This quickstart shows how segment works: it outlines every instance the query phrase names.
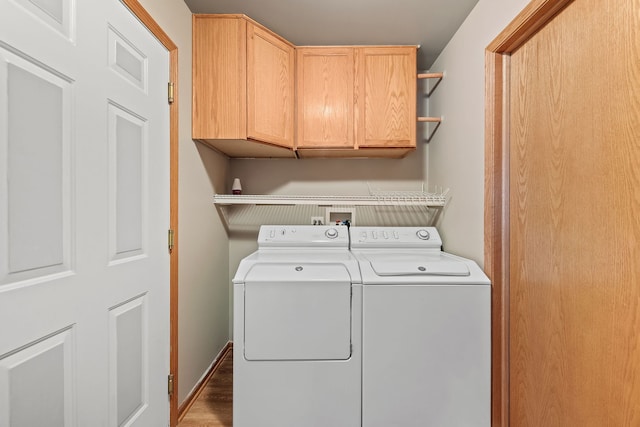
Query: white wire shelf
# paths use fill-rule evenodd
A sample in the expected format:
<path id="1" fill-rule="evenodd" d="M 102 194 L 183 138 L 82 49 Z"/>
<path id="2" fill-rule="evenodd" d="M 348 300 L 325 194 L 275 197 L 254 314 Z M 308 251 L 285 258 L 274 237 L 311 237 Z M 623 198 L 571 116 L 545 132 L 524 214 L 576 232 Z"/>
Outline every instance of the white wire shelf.
<path id="1" fill-rule="evenodd" d="M 240 195 L 214 194 L 214 204 L 223 205 L 293 205 L 344 206 L 412 206 L 441 207 L 445 205 L 446 201 L 446 192 L 441 194 L 417 192 L 379 192 L 375 194 L 359 196 L 314 196 L 292 195 Z"/>
<path id="2" fill-rule="evenodd" d="M 335 207 L 357 209 L 357 225 L 386 225 L 390 226 L 431 225 L 436 221 L 447 201 L 448 190 L 430 193 L 424 191 L 424 184 L 419 191 L 376 191 L 367 183 L 369 195 L 318 195 L 314 196 L 304 195 L 243 195 L 215 194 L 212 200 L 224 218 L 226 229 L 244 230 L 253 229 L 260 224 L 310 224 L 310 219 L 318 216 L 326 218 L 328 210 Z"/>

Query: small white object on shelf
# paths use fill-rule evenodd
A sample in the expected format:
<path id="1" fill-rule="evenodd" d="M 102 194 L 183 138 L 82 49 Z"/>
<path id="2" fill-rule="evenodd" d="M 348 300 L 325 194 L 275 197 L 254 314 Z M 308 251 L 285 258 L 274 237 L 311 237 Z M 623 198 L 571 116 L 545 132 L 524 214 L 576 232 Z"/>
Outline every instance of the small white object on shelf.
<path id="1" fill-rule="evenodd" d="M 242 192 L 242 188 L 241 183 L 239 178 L 234 178 L 232 186 L 232 194 L 235 195 L 240 195 Z"/>

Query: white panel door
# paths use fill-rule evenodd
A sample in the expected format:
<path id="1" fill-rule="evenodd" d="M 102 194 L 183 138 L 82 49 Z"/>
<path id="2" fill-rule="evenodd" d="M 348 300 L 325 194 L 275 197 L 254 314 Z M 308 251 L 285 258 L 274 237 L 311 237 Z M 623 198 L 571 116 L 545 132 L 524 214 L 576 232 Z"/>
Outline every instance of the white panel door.
<path id="1" fill-rule="evenodd" d="M 68 0 L 0 0 L 0 427 L 71 426 L 168 426 L 169 408 L 166 384 L 169 367 L 169 259 L 166 236 L 169 225 L 169 112 L 166 89 L 169 76 L 169 53 L 119 0 L 84 1 Z"/>

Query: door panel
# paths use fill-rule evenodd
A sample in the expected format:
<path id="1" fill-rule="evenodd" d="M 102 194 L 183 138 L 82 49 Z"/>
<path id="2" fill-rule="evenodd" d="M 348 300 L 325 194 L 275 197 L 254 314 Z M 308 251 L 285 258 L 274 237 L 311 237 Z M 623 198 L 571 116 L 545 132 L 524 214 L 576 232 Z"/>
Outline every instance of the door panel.
<path id="1" fill-rule="evenodd" d="M 640 424 L 640 289 L 637 284 L 640 278 L 640 222 L 636 213 L 640 210 L 640 91 L 636 82 L 640 76 L 640 40 L 636 34 L 640 24 L 640 2 L 633 0 L 584 0 L 573 2 L 511 56 L 510 111 L 510 278 L 510 422 L 512 426 L 628 426 Z"/>
<path id="2" fill-rule="evenodd" d="M 71 35 L 73 13 L 72 0 L 15 0 L 15 3 L 19 5 L 27 11 L 37 17 L 43 23 L 62 35 L 69 38 Z"/>
<path id="3" fill-rule="evenodd" d="M 90 3 L 50 0 L 22 1 L 0 0 L 0 229 L 0 426 L 121 426 L 159 426 L 168 424 L 167 375 L 169 371 L 169 261 L 165 235 L 169 226 L 169 110 L 167 102 L 168 53 L 155 37 L 117 0 Z"/>
<path id="4" fill-rule="evenodd" d="M 69 176 L 70 154 L 70 123 L 71 119 L 70 100 L 72 86 L 67 78 L 52 70 L 48 70 L 32 58 L 0 48 L 0 78 L 7 83 L 0 88 L 0 93 L 5 101 L 1 107 L 4 131 L 0 135 L 0 149 L 3 153 L 3 168 L 8 172 L 0 177 L 0 185 L 3 190 L 1 205 L 6 215 L 2 216 L 0 259 L 0 284 L 39 277 L 69 269 L 71 239 L 69 223 L 71 208 L 71 196 Z"/>
<path id="5" fill-rule="evenodd" d="M 415 147 L 416 131 L 416 47 L 390 47 L 384 48 L 374 47 L 372 48 L 358 48 L 358 71 L 356 72 L 359 82 L 356 94 L 359 122 L 356 126 L 358 134 L 358 143 L 360 147 Z"/>
<path id="6" fill-rule="evenodd" d="M 354 148 L 354 48 L 349 47 L 345 48 L 327 47 L 325 48 L 296 48 L 297 62 L 297 124 L 298 128 L 297 143 L 298 148 L 320 148 L 331 147 Z"/>
<path id="7" fill-rule="evenodd" d="M 144 254 L 144 232 L 146 224 L 145 200 L 149 198 L 145 190 L 147 186 L 143 181 L 147 171 L 144 160 L 147 154 L 147 128 L 145 122 L 122 109 L 121 107 L 110 104 L 109 111 L 110 189 L 110 252 L 112 261 Z"/>
<path id="8" fill-rule="evenodd" d="M 15 427 L 49 426 L 56 427 L 68 427 L 76 425 L 74 421 L 74 404 L 76 400 L 76 388 L 74 384 L 73 348 L 74 344 L 74 328 L 66 328 L 19 349 L 0 360 L 0 383 L 8 386 L 0 388 L 0 399 L 3 407 L 9 407 L 11 411 L 0 411 L 0 425 Z"/>
<path id="9" fill-rule="evenodd" d="M 125 79 L 129 81 L 141 90 L 146 91 L 147 89 L 148 77 L 145 66 L 146 62 L 143 52 L 142 54 L 131 41 L 127 40 L 114 28 L 109 26 L 109 64 L 112 70 Z"/>
<path id="10" fill-rule="evenodd" d="M 294 92 L 295 52 L 294 47 L 254 24 L 247 23 L 247 136 L 253 139 L 293 148 L 294 120 Z"/>
<path id="11" fill-rule="evenodd" d="M 146 344 L 148 339 L 147 320 L 147 308 L 146 297 L 143 295 L 109 310 L 110 322 L 110 387 L 117 392 L 111 397 L 110 406 L 112 420 L 118 420 L 113 424 L 119 426 L 136 419 L 143 411 L 148 398 L 148 348 Z"/>

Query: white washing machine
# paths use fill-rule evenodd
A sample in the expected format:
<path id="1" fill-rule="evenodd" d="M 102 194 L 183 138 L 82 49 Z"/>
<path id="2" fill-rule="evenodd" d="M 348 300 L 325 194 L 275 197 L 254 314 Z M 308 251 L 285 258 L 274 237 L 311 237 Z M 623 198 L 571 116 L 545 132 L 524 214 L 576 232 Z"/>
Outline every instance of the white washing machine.
<path id="1" fill-rule="evenodd" d="M 349 236 L 347 227 L 315 226 L 261 226 L 258 238 L 258 250 L 242 260 L 234 278 L 234 336 L 233 427 L 353 427 L 361 425 L 361 311 L 362 289 L 358 262 L 348 249 Z"/>
<path id="2" fill-rule="evenodd" d="M 491 373 L 490 282 L 475 262 L 440 251 L 442 242 L 436 229 L 429 227 L 351 227 L 351 251 L 360 261 L 363 289 L 362 427 L 490 427 Z"/>

